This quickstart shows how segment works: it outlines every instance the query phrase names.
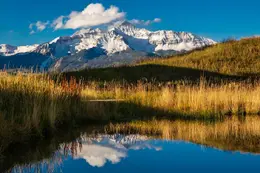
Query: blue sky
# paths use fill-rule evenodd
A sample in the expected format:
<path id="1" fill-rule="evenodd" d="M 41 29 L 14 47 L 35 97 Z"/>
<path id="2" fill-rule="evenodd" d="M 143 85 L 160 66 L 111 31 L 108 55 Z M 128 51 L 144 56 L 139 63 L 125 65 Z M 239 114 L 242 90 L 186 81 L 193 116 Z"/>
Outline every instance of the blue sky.
<path id="1" fill-rule="evenodd" d="M 15 45 L 21 45 L 39 43 L 49 41 L 58 36 L 71 34 L 81 27 L 92 26 L 87 24 L 85 26 L 75 25 L 76 19 L 69 16 L 73 10 L 78 15 L 90 4 L 95 3 L 100 3 L 104 6 L 105 10 L 110 9 L 111 5 L 117 6 L 118 10 L 115 15 L 119 15 L 115 20 L 123 18 L 130 20 L 134 19 L 145 22 L 150 20 L 149 25 L 143 24 L 143 27 L 153 30 L 165 29 L 177 31 L 187 31 L 214 39 L 219 40 L 229 37 L 233 37 L 237 38 L 260 34 L 260 1 L 256 0 L 188 0 L 184 1 L 176 0 L 46 0 L 42 1 L 28 0 L 18 0 L 6 1 L 1 1 L 0 12 L 1 19 L 0 30 L 0 44 L 5 43 Z M 65 16 L 63 26 L 55 30 L 55 26 L 51 25 L 55 19 L 61 16 Z M 46 21 L 46 27 L 38 30 L 35 24 L 38 20 L 44 24 Z M 32 30 L 29 27 L 30 23 L 35 33 L 31 34 Z M 152 22 L 156 18 L 162 21 Z M 69 19 L 73 20 L 69 23 L 65 24 Z M 107 19 L 102 19 L 104 24 Z M 78 20 L 82 16 L 77 16 Z"/>

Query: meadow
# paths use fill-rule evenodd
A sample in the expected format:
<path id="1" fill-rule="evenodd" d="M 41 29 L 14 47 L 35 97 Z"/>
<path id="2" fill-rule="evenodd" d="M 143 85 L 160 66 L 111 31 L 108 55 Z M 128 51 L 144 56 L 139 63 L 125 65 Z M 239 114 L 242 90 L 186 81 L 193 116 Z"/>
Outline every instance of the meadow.
<path id="1" fill-rule="evenodd" d="M 206 81 L 202 77 L 198 85 L 191 84 L 187 81 L 181 81 L 177 84 L 158 84 L 156 85 L 152 83 L 139 83 L 136 85 L 127 85 L 123 86 L 115 83 L 111 84 L 106 84 L 106 86 L 101 87 L 92 83 L 91 85 L 83 87 L 82 93 L 82 97 L 87 97 L 97 99 L 123 99 L 126 103 L 138 105 L 140 107 L 145 107 L 163 111 L 163 112 L 182 116 L 183 117 L 198 118 L 205 117 L 220 118 L 224 116 L 229 116 L 236 115 L 240 116 L 251 115 L 256 115 L 260 113 L 260 106 L 259 108 L 260 100 L 260 83 L 256 81 L 252 83 L 252 81 L 232 82 L 224 82 L 220 84 L 213 84 Z"/>
<path id="2" fill-rule="evenodd" d="M 226 117 L 235 116 L 258 115 L 260 111 L 260 83 L 256 81 L 255 83 L 237 82 L 224 83 L 220 85 L 208 83 L 202 78 L 198 86 L 184 81 L 174 85 L 167 84 L 155 85 L 151 83 L 143 83 L 141 82 L 136 85 L 123 85 L 116 83 L 112 83 L 102 84 L 94 82 L 88 83 L 78 83 L 74 80 L 67 81 L 63 80 L 58 82 L 51 79 L 48 75 L 36 74 L 26 74 L 20 73 L 12 75 L 2 71 L 0 81 L 0 110 L 1 126 L 0 135 L 2 141 L 8 141 L 3 147 L 11 143 L 19 142 L 33 136 L 42 135 L 46 135 L 61 126 L 76 125 L 85 121 L 130 121 L 136 119 L 166 118 L 175 119 L 221 120 Z M 111 101 L 106 101 L 109 99 L 114 99 Z"/>

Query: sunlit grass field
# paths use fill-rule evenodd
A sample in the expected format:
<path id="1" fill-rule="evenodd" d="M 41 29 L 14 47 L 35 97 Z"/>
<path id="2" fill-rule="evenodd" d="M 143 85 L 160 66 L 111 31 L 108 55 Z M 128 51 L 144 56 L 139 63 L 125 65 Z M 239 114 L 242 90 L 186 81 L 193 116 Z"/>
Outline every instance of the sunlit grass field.
<path id="1" fill-rule="evenodd" d="M 196 117 L 207 116 L 218 117 L 236 115 L 256 115 L 260 113 L 260 82 L 256 81 L 226 82 L 219 84 L 213 84 L 207 81 L 202 77 L 198 84 L 192 84 L 187 81 L 180 81 L 179 83 L 169 84 L 138 83 L 137 85 L 122 85 L 115 83 L 106 84 L 101 87 L 96 83 L 92 83 L 83 87 L 81 94 L 82 97 L 87 97 L 97 99 L 122 99 L 126 102 L 135 104 L 141 107 L 147 107 L 170 113 L 178 113 L 184 116 L 188 115 Z"/>
<path id="2" fill-rule="evenodd" d="M 173 57 L 166 58 L 160 59 L 156 59 L 145 61 L 139 64 L 151 64 L 172 66 L 179 67 L 183 67 L 201 70 L 206 71 L 214 72 L 228 75 L 247 76 L 260 75 L 260 60 L 259 62 L 260 54 L 260 40 L 259 36 L 254 38 L 248 38 L 242 39 L 238 41 L 232 40 L 217 44 L 207 48 L 200 50 L 196 50 L 190 53 Z"/>
<path id="3" fill-rule="evenodd" d="M 36 74 L 26 74 L 20 73 L 12 75 L 2 71 L 0 81 L 0 129 L 0 135 L 1 139 L 7 139 L 11 141 L 19 141 L 22 136 L 29 134 L 33 132 L 38 134 L 45 133 L 64 123 L 76 124 L 77 120 L 88 119 L 100 121 L 105 120 L 131 120 L 137 118 L 141 118 L 145 116 L 149 118 L 162 115 L 167 118 L 200 119 L 220 119 L 234 115 L 238 116 L 255 115 L 260 113 L 260 82 L 233 82 L 218 84 L 214 84 L 208 83 L 202 78 L 198 86 L 185 81 L 172 85 L 145 83 L 140 82 L 136 85 L 123 85 L 116 83 L 99 84 L 94 82 L 86 83 L 77 83 L 72 78 L 69 82 L 64 80 L 58 82 L 51 79 L 48 75 Z M 107 99 L 115 99 L 110 102 L 107 102 Z"/>

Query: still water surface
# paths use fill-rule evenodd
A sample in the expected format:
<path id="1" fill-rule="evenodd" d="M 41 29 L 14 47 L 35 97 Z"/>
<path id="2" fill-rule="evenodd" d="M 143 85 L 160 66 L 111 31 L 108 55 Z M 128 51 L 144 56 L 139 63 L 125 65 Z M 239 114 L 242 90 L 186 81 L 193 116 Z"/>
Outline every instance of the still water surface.
<path id="1" fill-rule="evenodd" d="M 217 149 L 181 141 L 169 141 L 152 139 L 141 135 L 120 135 L 116 134 L 112 135 L 82 136 L 76 140 L 69 143 L 60 144 L 60 149 L 54 152 L 51 158 L 44 159 L 38 162 L 32 163 L 25 165 L 16 165 L 10 172 L 85 172 L 130 172 L 189 172 L 234 172 L 238 173 L 243 172 L 260 172 L 260 155 L 247 153 L 222 151 Z"/>
<path id="2" fill-rule="evenodd" d="M 99 173 L 108 172 L 130 172 L 189 172 L 211 173 L 230 172 L 242 173 L 246 172 L 255 173 L 260 173 L 260 131 L 260 117 L 250 117 L 243 121 L 236 119 L 229 119 L 222 122 L 211 123 L 213 124 L 197 122 L 171 121 L 161 121 L 141 122 L 103 127 L 89 126 L 85 129 L 77 132 L 69 131 L 53 138 L 47 140 L 43 140 L 37 143 L 35 142 L 26 147 L 18 145 L 14 147 L 4 155 L 4 159 L 0 159 L 0 172 L 58 172 L 62 172 L 66 173 L 73 172 L 95 172 Z M 103 129 L 101 131 L 96 129 Z"/>

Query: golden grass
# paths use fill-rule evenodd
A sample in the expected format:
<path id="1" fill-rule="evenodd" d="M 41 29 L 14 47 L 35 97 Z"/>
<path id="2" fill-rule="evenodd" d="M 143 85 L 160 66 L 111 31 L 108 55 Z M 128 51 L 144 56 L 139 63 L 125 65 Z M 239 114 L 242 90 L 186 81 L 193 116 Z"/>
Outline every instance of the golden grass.
<path id="1" fill-rule="evenodd" d="M 155 86 L 152 84 L 143 84 L 141 83 L 136 86 L 121 86 L 116 84 L 112 84 L 104 88 L 98 88 L 94 85 L 84 88 L 82 92 L 82 97 L 86 96 L 98 99 L 112 98 L 117 99 L 125 99 L 126 102 L 138 105 L 141 107 L 147 107 L 160 110 L 171 113 L 177 112 L 184 115 L 205 116 L 203 115 L 216 117 L 226 115 L 234 115 L 259 114 L 260 110 L 260 83 L 258 82 L 250 83 L 252 82 L 226 82 L 219 85 L 208 83 L 202 78 L 199 85 L 185 84 L 185 82 L 179 84 L 167 86 Z"/>
<path id="2" fill-rule="evenodd" d="M 0 75 L 0 138 L 3 141 L 9 141 L 6 143 L 21 141 L 26 136 L 30 137 L 32 131 L 36 132 L 40 134 L 44 131 L 47 131 L 55 128 L 58 123 L 62 123 L 62 119 L 70 119 L 69 115 L 74 117 L 76 105 L 80 97 L 79 98 L 80 87 L 74 81 L 66 82 L 56 83 L 46 75 L 26 74 L 19 73 L 15 75 L 10 75 L 5 72 L 1 72 Z M 1 143 L 0 145 L 5 145 Z"/>
<path id="3" fill-rule="evenodd" d="M 25 75 L 19 73 L 13 76 L 3 72 L 4 73 L 0 73 L 0 87 L 1 97 L 0 101 L 1 109 L 1 115 L 9 119 L 11 119 L 21 114 L 26 114 L 27 121 L 33 120 L 34 124 L 38 124 L 36 117 L 42 114 L 48 117 L 42 117 L 48 119 L 52 125 L 55 120 L 55 116 L 59 115 L 57 106 L 62 106 L 58 103 L 64 102 L 65 103 L 69 103 L 69 99 L 74 98 L 79 96 L 80 86 L 73 81 L 68 82 L 64 81 L 60 83 L 56 83 L 52 80 L 46 75 L 27 74 Z M 22 109 L 16 110 L 18 106 Z M 22 112 L 16 112 L 20 110 Z M 41 111 L 46 110 L 43 112 Z M 17 105 L 16 104 L 21 104 Z"/>
<path id="4" fill-rule="evenodd" d="M 221 84 L 213 84 L 206 81 L 202 78 L 198 86 L 187 82 L 181 82 L 178 84 L 159 84 L 155 85 L 151 83 L 139 83 L 136 85 L 122 85 L 115 83 L 108 83 L 101 86 L 94 82 L 86 84 L 78 84 L 73 79 L 68 82 L 67 81 L 55 82 L 46 75 L 29 74 L 25 75 L 21 74 L 11 75 L 4 73 L 0 73 L 0 90 L 1 94 L 0 101 L 0 118 L 16 121 L 16 118 L 25 122 L 30 122 L 27 127 L 38 127 L 42 120 L 48 121 L 51 126 L 54 126 L 57 116 L 62 116 L 67 113 L 76 113 L 69 111 L 75 109 L 80 112 L 83 106 L 94 105 L 87 102 L 88 100 L 103 99 L 123 99 L 125 103 L 134 104 L 141 107 L 145 107 L 163 111 L 167 113 L 175 113 L 187 114 L 197 116 L 209 115 L 214 117 L 226 115 L 233 115 L 258 114 L 260 111 L 260 82 L 224 82 Z M 100 109 L 97 111 L 102 111 L 97 103 L 92 109 Z"/>
<path id="5" fill-rule="evenodd" d="M 1 71 L 0 76 L 0 138 L 8 141 L 6 145 L 11 142 L 15 142 L 24 140 L 24 135 L 30 137 L 31 132 L 40 134 L 45 133 L 64 123 L 74 124 L 83 119 L 100 120 L 130 120 L 134 118 L 150 117 L 159 115 L 181 118 L 202 119 L 206 118 L 215 119 L 220 119 L 226 116 L 239 115 L 259 114 L 260 110 L 260 82 L 224 82 L 221 84 L 212 84 L 201 78 L 200 85 L 189 84 L 189 82 L 180 82 L 177 84 L 167 84 L 139 83 L 135 85 L 112 83 L 99 84 L 94 82 L 90 82 L 86 84 L 78 83 L 73 79 L 69 81 L 63 80 L 57 83 L 47 75 L 31 74 L 24 74 L 20 73 L 13 75 Z M 106 102 L 106 99 L 122 99 L 125 101 L 115 102 Z M 94 99 L 101 99 L 101 102 L 95 102 Z"/>

